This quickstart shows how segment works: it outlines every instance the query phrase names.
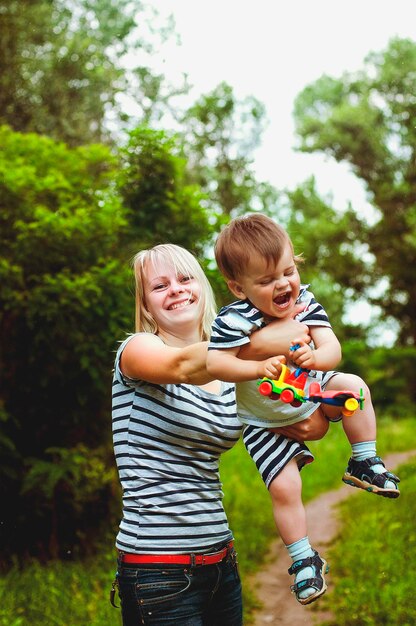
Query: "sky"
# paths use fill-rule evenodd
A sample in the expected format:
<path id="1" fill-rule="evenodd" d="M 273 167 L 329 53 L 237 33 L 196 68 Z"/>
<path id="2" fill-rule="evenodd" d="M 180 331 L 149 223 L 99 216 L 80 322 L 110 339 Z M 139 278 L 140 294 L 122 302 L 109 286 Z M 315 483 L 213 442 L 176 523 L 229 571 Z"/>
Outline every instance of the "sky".
<path id="1" fill-rule="evenodd" d="M 193 87 L 193 101 L 202 93 L 208 93 L 224 80 L 232 86 L 237 98 L 253 95 L 265 105 L 268 125 L 263 137 L 261 147 L 255 152 L 255 168 L 258 180 L 268 181 L 278 189 L 292 188 L 314 174 L 318 190 L 324 196 L 331 195 L 335 205 L 342 209 L 350 201 L 361 210 L 368 206 L 362 185 L 349 170 L 348 165 L 338 164 L 320 155 L 301 154 L 294 150 L 295 140 L 292 113 L 295 98 L 303 88 L 324 74 L 337 78 L 344 72 L 352 72 L 361 69 L 368 52 L 385 50 L 391 38 L 396 36 L 416 39 L 416 0 L 290 0 L 158 0 L 152 0 L 151 4 L 163 15 L 173 14 L 182 46 L 171 46 L 160 51 L 157 61 L 165 75 L 174 78 L 186 72 Z"/>

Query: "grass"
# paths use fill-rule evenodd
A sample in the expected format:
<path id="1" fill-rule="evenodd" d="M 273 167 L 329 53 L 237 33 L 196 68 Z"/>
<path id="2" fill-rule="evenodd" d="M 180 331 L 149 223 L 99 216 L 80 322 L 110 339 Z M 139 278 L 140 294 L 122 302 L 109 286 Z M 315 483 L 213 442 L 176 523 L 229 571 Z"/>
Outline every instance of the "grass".
<path id="1" fill-rule="evenodd" d="M 104 555 L 98 555 L 96 559 L 85 563 L 56 561 L 44 566 L 36 562 L 29 563 L 23 570 L 14 566 L 7 576 L 0 578 L 0 626 L 121 626 L 120 611 L 112 608 L 108 600 L 115 569 L 114 555 L 109 552 Z"/>
<path id="2" fill-rule="evenodd" d="M 110 606 L 108 599 L 115 568 L 113 543 L 116 530 L 106 542 L 105 551 L 88 562 L 52 562 L 45 567 L 36 562 L 30 563 L 22 570 L 14 566 L 6 576 L 0 577 L 0 626 L 121 626 L 120 612 Z M 390 600 L 382 590 L 382 581 L 389 580 L 382 577 L 387 562 L 396 572 L 396 578 L 404 577 L 405 567 L 397 568 L 396 549 L 404 556 L 409 545 L 415 549 L 414 513 L 411 517 L 410 476 L 406 475 L 406 486 L 397 506 L 379 507 L 377 502 L 370 503 L 376 513 L 386 509 L 389 514 L 383 523 L 376 521 L 366 539 L 355 544 L 345 530 L 340 539 L 339 554 L 335 552 L 331 560 L 337 567 L 331 569 L 331 584 L 339 585 L 340 591 L 327 596 L 339 603 L 340 618 L 345 619 L 345 606 L 355 606 L 354 611 L 360 616 L 360 607 L 365 606 L 366 620 L 371 613 L 367 607 L 373 597 L 371 604 L 388 605 L 388 612 L 391 608 Z M 225 505 L 235 537 L 243 583 L 246 614 L 248 617 L 257 603 L 245 582 L 266 556 L 270 542 L 276 535 L 269 496 L 251 459 L 240 442 L 234 449 L 224 455 L 221 465 Z M 317 460 L 302 471 L 304 502 L 321 493 L 338 486 L 349 454 L 349 448 L 340 425 L 333 425 L 325 439 L 310 446 Z M 379 425 L 378 450 L 383 456 L 389 452 L 416 448 L 414 420 L 383 420 Z M 392 625 L 408 626 L 416 624 L 416 617 L 413 612 L 413 622 L 403 618 L 399 621 L 362 621 L 339 621 L 337 612 L 337 625 L 342 626 Z M 405 608 L 415 605 L 410 582 L 408 586 L 402 584 L 401 608 L 395 607 L 395 615 L 402 615 Z M 348 513 L 347 519 L 353 519 L 355 523 L 348 526 L 354 536 L 358 524 L 365 516 L 360 506 L 359 510 Z M 381 565 L 372 567 L 376 580 L 368 572 L 368 553 L 379 553 Z M 351 576 L 351 586 L 359 573 L 361 583 L 352 587 L 349 593 L 344 593 L 344 576 Z M 400 545 L 391 544 L 391 536 L 404 538 Z M 361 566 L 359 557 L 366 560 Z M 366 512 L 373 509 L 366 504 Z M 344 568 L 338 571 L 338 562 Z M 413 500 L 415 494 L 413 481 Z"/>
<path id="3" fill-rule="evenodd" d="M 328 607 L 334 616 L 334 620 L 325 623 L 332 626 L 414 626 L 416 622 L 416 602 L 414 598 L 414 565 L 416 558 L 415 500 L 416 496 L 416 461 L 402 466 L 399 472 L 405 487 L 398 501 L 383 501 L 381 504 L 373 498 L 363 507 L 359 499 L 354 498 L 344 503 L 340 508 L 339 512 L 341 531 L 339 538 L 327 555 L 332 565 L 331 572 L 331 594 L 323 597 L 320 608 Z"/>

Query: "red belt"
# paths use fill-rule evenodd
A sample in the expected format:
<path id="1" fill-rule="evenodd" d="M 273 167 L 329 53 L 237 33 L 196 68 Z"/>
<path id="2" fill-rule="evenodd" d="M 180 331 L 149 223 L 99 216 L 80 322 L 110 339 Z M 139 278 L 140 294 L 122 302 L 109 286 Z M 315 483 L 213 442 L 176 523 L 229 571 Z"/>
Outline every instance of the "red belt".
<path id="1" fill-rule="evenodd" d="M 121 552 L 119 554 L 122 563 L 135 564 L 149 564 L 153 563 L 172 564 L 195 565 L 209 565 L 218 563 L 226 557 L 233 545 L 233 541 L 231 541 L 221 550 L 217 552 L 206 554 L 199 554 L 177 555 L 172 554 L 164 555 L 128 554 Z"/>

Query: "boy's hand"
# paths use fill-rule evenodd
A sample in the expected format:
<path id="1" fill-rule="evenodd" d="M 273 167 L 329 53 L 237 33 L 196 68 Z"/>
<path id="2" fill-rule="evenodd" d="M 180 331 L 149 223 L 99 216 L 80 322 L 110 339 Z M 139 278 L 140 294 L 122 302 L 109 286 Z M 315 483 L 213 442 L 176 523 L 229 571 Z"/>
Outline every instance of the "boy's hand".
<path id="1" fill-rule="evenodd" d="M 304 341 L 300 340 L 293 340 L 291 343 L 291 347 L 290 354 L 291 358 L 296 365 L 304 369 L 316 369 L 315 362 L 315 355 L 313 350 Z"/>
<path id="2" fill-rule="evenodd" d="M 280 375 L 282 362 L 285 362 L 286 358 L 282 355 L 278 355 L 270 358 L 263 361 L 258 362 L 258 373 L 257 377 L 260 378 L 266 377 L 272 379 L 276 379 Z"/>

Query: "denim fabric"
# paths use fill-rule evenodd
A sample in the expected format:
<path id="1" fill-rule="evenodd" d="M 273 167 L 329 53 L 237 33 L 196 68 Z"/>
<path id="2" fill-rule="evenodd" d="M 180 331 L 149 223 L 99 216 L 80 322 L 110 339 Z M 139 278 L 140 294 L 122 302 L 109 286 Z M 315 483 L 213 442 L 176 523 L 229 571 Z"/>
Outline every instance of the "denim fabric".
<path id="1" fill-rule="evenodd" d="M 241 586 L 235 552 L 231 552 L 223 561 L 217 564 L 192 567 L 180 565 L 118 565 L 117 579 L 122 610 L 123 626 L 138 626 L 142 625 L 161 626 L 242 626 L 242 605 Z"/>

